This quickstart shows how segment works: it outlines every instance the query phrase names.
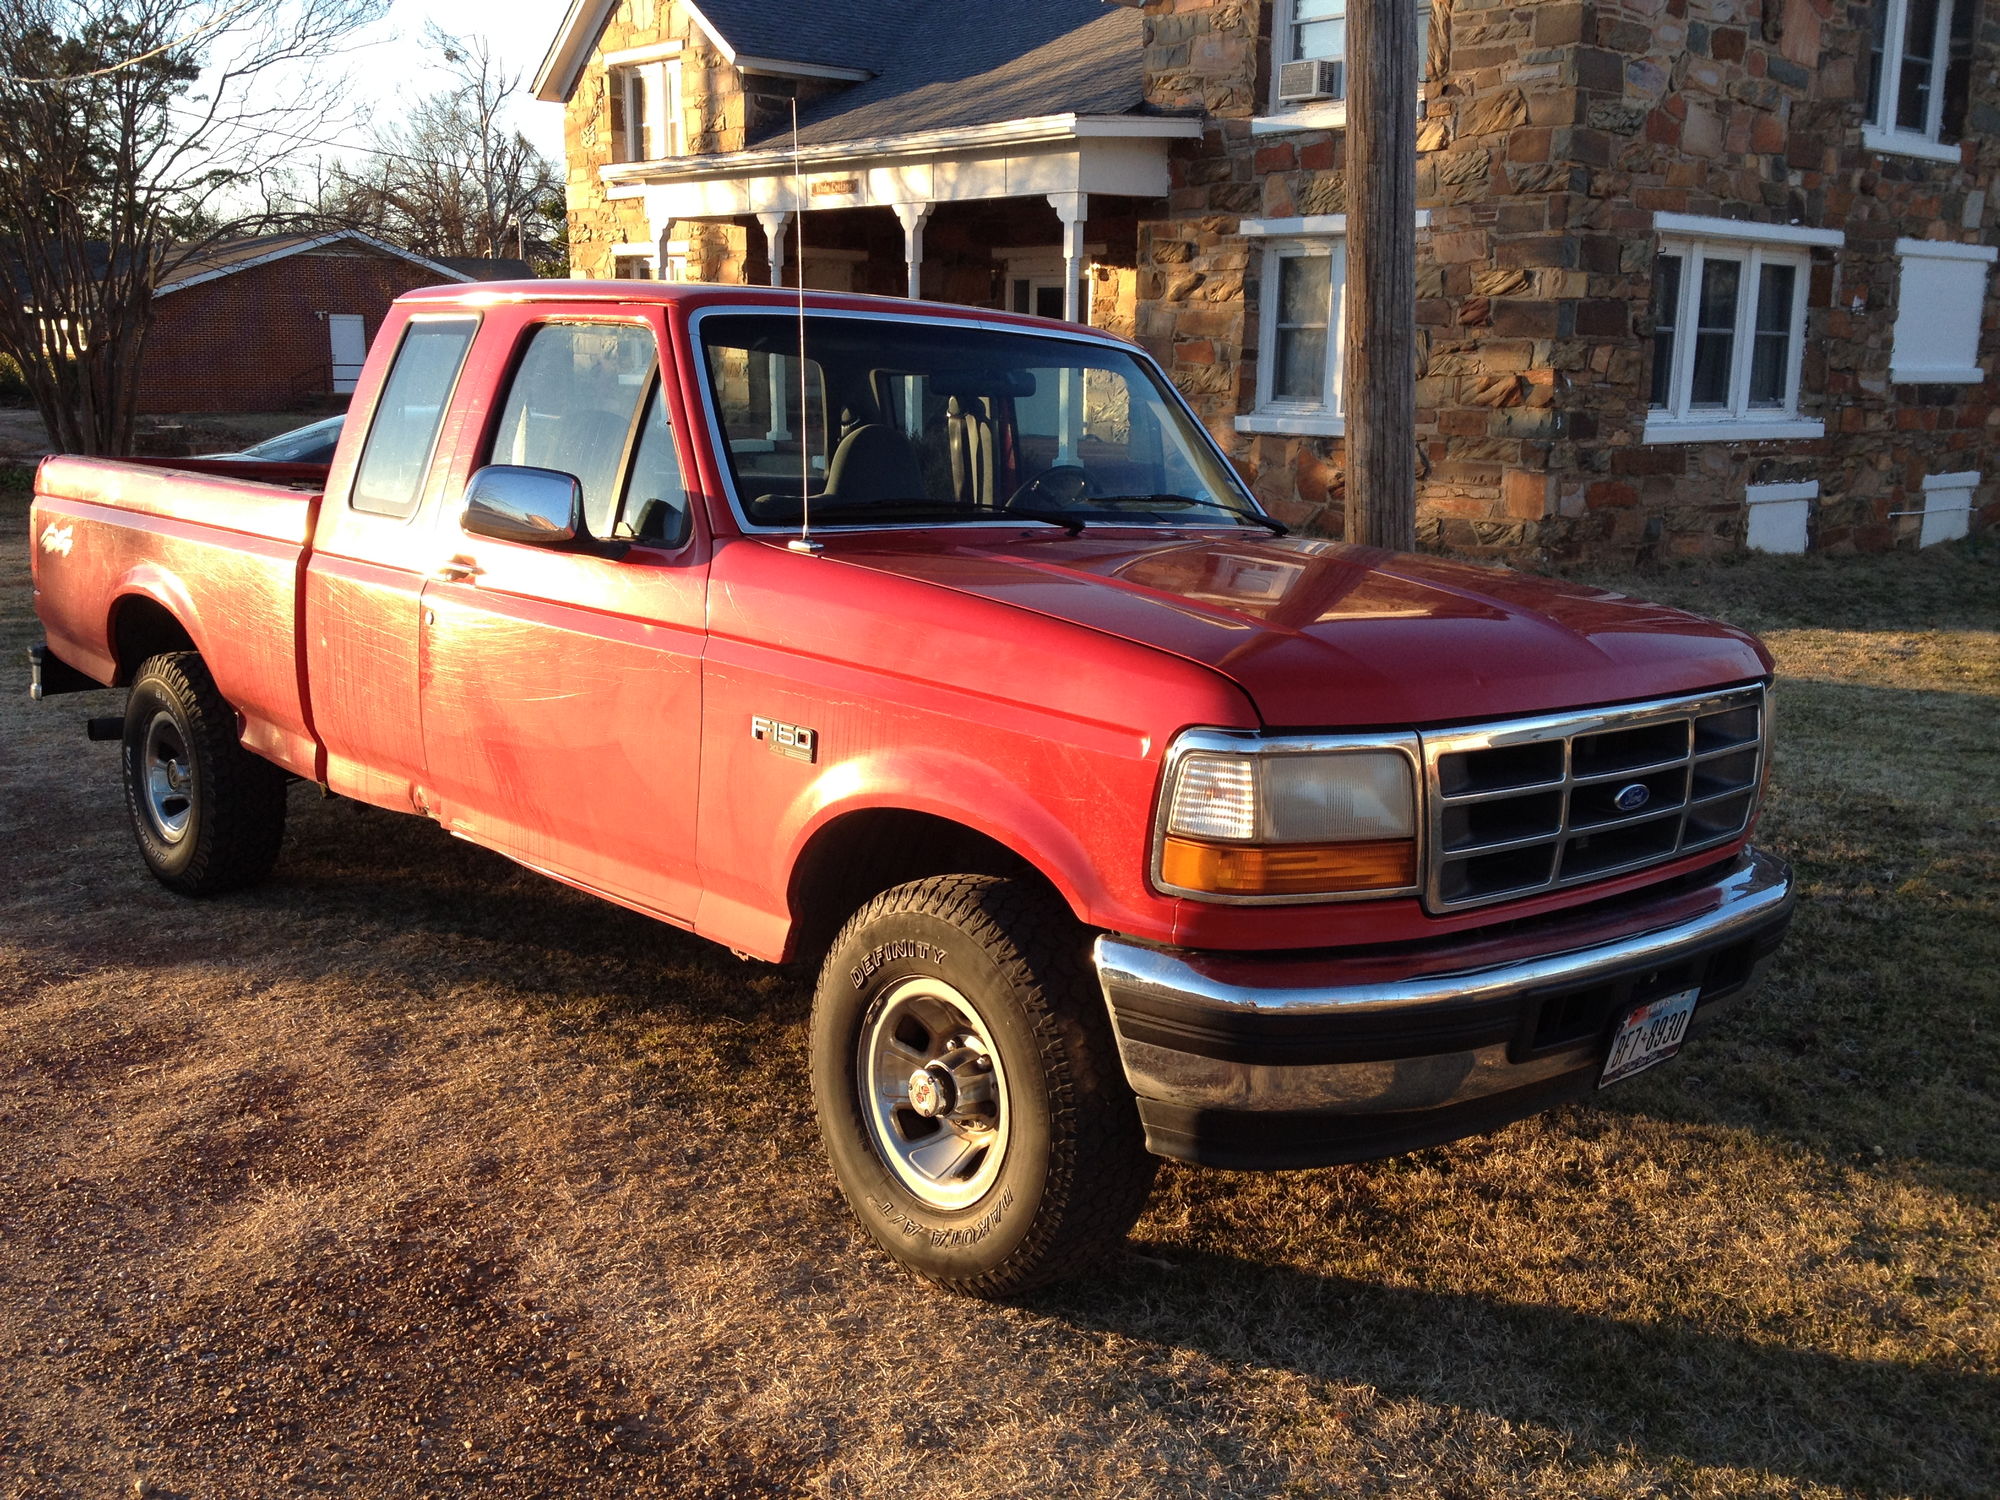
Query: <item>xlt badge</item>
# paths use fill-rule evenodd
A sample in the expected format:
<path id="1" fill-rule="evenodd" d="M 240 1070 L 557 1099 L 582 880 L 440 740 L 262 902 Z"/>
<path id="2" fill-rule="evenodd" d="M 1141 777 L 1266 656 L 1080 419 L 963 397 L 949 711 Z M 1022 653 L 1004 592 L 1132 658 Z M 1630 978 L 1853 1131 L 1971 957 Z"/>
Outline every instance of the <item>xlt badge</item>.
<path id="1" fill-rule="evenodd" d="M 754 715 L 751 721 L 751 738 L 762 742 L 775 753 L 811 763 L 816 760 L 817 732 L 813 729 Z"/>

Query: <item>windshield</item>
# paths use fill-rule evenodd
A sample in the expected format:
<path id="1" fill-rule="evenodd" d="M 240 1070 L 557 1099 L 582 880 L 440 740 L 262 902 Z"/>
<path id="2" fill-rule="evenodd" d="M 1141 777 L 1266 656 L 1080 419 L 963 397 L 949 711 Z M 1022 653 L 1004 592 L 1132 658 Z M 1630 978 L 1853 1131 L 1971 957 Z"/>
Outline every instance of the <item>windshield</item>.
<path id="1" fill-rule="evenodd" d="M 242 456 L 277 462 L 330 463 L 345 417 L 336 416 L 277 436 L 242 450 Z"/>
<path id="2" fill-rule="evenodd" d="M 802 362 L 796 313 L 709 315 L 700 324 L 701 341 L 731 473 L 746 519 L 759 525 L 796 526 L 808 496 L 813 526 L 935 524 L 957 521 L 1047 520 L 1065 524 L 1265 526 L 1239 483 L 1145 361 L 1114 346 L 975 327 L 810 315 Z"/>

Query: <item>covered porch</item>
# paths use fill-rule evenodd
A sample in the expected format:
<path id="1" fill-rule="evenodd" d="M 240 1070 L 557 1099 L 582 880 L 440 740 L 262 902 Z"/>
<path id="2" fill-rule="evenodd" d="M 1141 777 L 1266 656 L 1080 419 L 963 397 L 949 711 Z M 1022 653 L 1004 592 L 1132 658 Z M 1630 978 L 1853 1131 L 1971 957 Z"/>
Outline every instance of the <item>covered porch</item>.
<path id="1" fill-rule="evenodd" d="M 1158 210 L 1168 191 L 1170 143 L 1201 133 L 1196 120 L 1150 116 L 1060 117 L 959 131 L 791 150 L 773 148 L 604 168 L 607 196 L 639 198 L 657 248 L 658 273 L 667 278 L 792 285 L 881 294 L 1030 313 L 1130 331 L 1138 220 Z"/>

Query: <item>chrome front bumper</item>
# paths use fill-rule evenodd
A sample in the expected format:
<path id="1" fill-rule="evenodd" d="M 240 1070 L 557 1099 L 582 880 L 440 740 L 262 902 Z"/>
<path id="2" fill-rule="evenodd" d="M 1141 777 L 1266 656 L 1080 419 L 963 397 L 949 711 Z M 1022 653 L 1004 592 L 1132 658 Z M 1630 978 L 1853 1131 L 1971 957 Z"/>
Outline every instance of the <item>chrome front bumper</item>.
<path id="1" fill-rule="evenodd" d="M 1157 948 L 1106 934 L 1093 952 L 1127 1072 L 1154 1152 L 1223 1167 L 1290 1167 L 1369 1159 L 1488 1130 L 1585 1092 L 1593 1085 L 1612 1031 L 1632 1005 L 1698 986 L 1697 1030 L 1754 988 L 1791 919 L 1794 897 L 1785 863 L 1754 849 L 1717 869 L 1574 913 L 1511 925 L 1497 937 L 1463 933 L 1441 944 L 1334 953 L 1238 954 Z"/>

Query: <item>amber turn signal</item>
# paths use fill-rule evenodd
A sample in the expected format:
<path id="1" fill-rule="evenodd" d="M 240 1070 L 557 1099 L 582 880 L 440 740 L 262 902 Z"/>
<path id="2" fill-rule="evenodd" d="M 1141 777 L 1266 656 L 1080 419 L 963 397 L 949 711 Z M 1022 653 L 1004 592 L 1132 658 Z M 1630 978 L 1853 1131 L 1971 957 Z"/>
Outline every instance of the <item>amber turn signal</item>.
<path id="1" fill-rule="evenodd" d="M 1168 836 L 1163 843 L 1160 875 L 1165 885 L 1185 890 L 1236 896 L 1311 895 L 1399 889 L 1416 884 L 1416 848 L 1414 840 L 1387 840 L 1287 845 L 1232 845 Z"/>

